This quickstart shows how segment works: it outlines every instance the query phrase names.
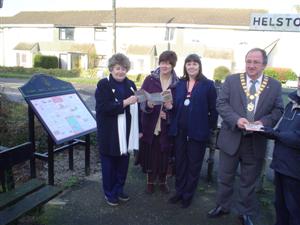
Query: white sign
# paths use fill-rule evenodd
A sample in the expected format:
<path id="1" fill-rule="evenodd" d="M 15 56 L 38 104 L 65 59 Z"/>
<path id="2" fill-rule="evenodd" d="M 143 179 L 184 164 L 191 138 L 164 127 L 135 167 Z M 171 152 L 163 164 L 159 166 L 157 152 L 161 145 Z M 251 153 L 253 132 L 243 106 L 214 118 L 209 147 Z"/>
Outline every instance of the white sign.
<path id="1" fill-rule="evenodd" d="M 80 136 L 93 131 L 96 129 L 96 122 L 94 118 L 80 99 L 77 94 L 69 94 L 57 96 L 43 98 L 30 100 L 31 103 L 38 116 L 47 127 L 55 141 L 58 144 L 70 138 L 73 139 Z"/>
<path id="2" fill-rule="evenodd" d="M 300 14 L 259 14 L 255 13 L 251 15 L 250 28 L 252 30 L 273 31 L 285 31 L 296 32 L 300 32 Z"/>

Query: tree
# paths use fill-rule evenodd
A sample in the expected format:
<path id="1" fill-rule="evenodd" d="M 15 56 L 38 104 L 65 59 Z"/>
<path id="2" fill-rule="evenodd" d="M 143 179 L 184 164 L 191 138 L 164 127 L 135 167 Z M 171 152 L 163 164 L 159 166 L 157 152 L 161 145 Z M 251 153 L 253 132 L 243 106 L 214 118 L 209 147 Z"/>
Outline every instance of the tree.
<path id="1" fill-rule="evenodd" d="M 225 80 L 226 76 L 230 74 L 230 70 L 225 66 L 220 66 L 216 68 L 215 67 L 213 79 L 216 81 L 220 81 Z"/>

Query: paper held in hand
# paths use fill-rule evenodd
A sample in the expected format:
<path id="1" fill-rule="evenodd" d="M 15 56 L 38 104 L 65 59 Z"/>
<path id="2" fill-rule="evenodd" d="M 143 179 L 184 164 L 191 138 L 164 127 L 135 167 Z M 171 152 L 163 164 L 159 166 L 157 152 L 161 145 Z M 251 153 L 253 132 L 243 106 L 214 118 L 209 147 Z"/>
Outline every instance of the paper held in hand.
<path id="1" fill-rule="evenodd" d="M 263 125 L 259 124 L 250 123 L 245 125 L 245 129 L 248 131 L 262 131 Z"/>
<path id="2" fill-rule="evenodd" d="M 170 90 L 167 90 L 160 93 L 160 92 L 153 93 L 149 93 L 143 89 L 140 89 L 135 92 L 135 96 L 138 98 L 138 102 L 140 103 L 142 102 L 149 101 L 153 103 L 155 105 L 160 105 L 166 102 L 172 101 L 172 94 Z"/>

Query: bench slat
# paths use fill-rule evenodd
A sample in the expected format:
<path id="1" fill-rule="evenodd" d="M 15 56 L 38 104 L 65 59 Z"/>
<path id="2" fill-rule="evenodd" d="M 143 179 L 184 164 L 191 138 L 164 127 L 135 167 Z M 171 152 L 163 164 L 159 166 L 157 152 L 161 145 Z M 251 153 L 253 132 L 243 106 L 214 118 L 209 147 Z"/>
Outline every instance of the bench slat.
<path id="1" fill-rule="evenodd" d="M 44 204 L 59 194 L 62 190 L 61 188 L 53 186 L 47 185 L 36 191 L 17 202 L 17 204 L 11 206 L 6 208 L 1 211 L 0 212 L 0 225 L 5 225 L 16 220 L 31 210 Z"/>
<path id="2" fill-rule="evenodd" d="M 39 189 L 45 185 L 46 184 L 42 181 L 38 179 L 30 179 L 29 181 L 8 192 L 2 193 L 0 195 L 0 210 L 1 210 L 6 207 L 15 203 L 27 195 Z"/>

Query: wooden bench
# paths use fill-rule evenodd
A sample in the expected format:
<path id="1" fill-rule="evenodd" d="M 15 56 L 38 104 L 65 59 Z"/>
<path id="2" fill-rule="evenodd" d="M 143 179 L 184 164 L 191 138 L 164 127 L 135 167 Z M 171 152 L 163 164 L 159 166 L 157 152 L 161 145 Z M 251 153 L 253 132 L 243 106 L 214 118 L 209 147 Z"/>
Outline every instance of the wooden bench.
<path id="1" fill-rule="evenodd" d="M 0 225 L 5 225 L 15 221 L 31 210 L 41 206 L 59 194 L 63 189 L 50 185 L 46 185 L 43 181 L 32 177 L 28 181 L 6 192 L 0 194 Z M 10 148 L 0 151 L 0 171 L 2 183 L 2 190 L 6 190 L 5 183 L 3 175 L 5 170 L 9 170 L 16 165 L 32 159 L 34 158 L 33 145 L 29 142 Z"/>

